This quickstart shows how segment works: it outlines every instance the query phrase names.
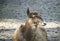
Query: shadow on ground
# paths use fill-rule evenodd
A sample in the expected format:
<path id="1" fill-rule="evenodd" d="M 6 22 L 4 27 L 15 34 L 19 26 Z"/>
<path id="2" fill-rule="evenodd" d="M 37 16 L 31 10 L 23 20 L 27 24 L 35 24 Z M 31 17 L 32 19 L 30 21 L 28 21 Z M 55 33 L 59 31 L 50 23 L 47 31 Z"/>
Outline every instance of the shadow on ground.
<path id="1" fill-rule="evenodd" d="M 0 41 L 12 41 L 12 39 L 0 39 Z"/>

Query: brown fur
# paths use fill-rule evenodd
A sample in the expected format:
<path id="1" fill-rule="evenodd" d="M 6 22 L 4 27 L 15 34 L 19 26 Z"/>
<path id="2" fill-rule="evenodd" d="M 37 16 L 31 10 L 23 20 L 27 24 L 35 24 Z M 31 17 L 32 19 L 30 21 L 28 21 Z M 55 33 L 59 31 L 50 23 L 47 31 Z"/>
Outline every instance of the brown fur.
<path id="1" fill-rule="evenodd" d="M 22 25 L 19 28 L 16 29 L 15 33 L 13 34 L 13 41 L 47 41 L 47 34 L 44 28 L 43 28 L 43 26 L 41 25 L 43 21 L 42 21 L 42 18 L 41 17 L 40 18 L 38 17 L 38 13 L 37 12 L 32 12 L 30 13 L 29 8 L 27 9 L 27 16 L 29 17 L 27 18 L 25 25 Z M 34 27 L 30 25 L 35 24 L 35 26 Z M 38 27 L 38 25 L 40 26 Z M 41 34 L 40 36 L 39 34 Z M 33 15 L 35 15 L 33 16 Z M 40 23 L 40 25 L 39 24 Z M 36 27 L 34 28 L 34 27 Z M 38 32 L 37 32 L 38 31 Z M 36 32 L 36 33 L 35 32 Z M 37 37 L 37 38 L 36 38 Z M 40 38 L 39 38 L 40 37 Z"/>

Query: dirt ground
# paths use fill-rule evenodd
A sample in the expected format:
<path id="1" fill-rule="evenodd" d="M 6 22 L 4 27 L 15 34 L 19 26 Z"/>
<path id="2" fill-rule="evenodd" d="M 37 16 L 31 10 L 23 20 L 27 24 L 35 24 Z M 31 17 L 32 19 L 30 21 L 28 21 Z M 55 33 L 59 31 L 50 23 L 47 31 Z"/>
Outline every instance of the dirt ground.
<path id="1" fill-rule="evenodd" d="M 16 21 L 10 20 L 11 21 L 7 20 L 9 21 L 4 20 L 6 21 L 0 21 L 0 41 L 12 41 L 12 35 L 16 29 L 17 28 L 22 24 L 24 24 L 24 22 L 18 21 L 14 20 Z M 58 39 L 59 34 L 60 24 L 59 22 L 46 22 L 47 25 L 45 26 L 44 27 L 47 32 L 48 36 L 48 41 L 58 41 L 59 37 Z"/>

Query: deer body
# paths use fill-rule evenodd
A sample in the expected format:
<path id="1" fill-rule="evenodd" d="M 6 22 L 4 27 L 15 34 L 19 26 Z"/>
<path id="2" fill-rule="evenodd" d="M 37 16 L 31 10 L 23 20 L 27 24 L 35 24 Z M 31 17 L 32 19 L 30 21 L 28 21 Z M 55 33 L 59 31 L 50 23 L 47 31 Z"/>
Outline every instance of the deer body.
<path id="1" fill-rule="evenodd" d="M 21 25 L 20 27 L 16 29 L 15 33 L 13 35 L 13 41 L 47 41 L 47 34 L 45 30 L 42 25 L 42 18 L 37 16 L 39 15 L 35 12 L 31 13 L 30 12 L 28 8 L 27 10 L 27 15 L 28 17 L 26 21 L 25 25 Z"/>

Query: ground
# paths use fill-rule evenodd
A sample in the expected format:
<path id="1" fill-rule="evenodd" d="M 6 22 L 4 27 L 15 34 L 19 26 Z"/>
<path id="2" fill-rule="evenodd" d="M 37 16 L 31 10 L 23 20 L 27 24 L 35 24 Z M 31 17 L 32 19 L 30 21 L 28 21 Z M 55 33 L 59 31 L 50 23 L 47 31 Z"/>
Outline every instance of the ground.
<path id="1" fill-rule="evenodd" d="M 16 29 L 17 28 L 22 24 L 24 24 L 24 22 L 13 20 L 15 21 L 11 20 L 10 21 L 8 20 L 3 20 L 5 21 L 0 21 L 0 41 L 12 41 L 12 35 Z M 47 32 L 48 36 L 48 41 L 58 41 L 59 32 L 60 24 L 59 22 L 46 22 L 48 24 L 45 26 L 44 27 Z"/>

